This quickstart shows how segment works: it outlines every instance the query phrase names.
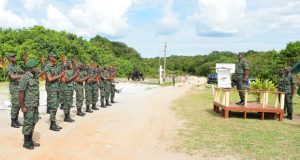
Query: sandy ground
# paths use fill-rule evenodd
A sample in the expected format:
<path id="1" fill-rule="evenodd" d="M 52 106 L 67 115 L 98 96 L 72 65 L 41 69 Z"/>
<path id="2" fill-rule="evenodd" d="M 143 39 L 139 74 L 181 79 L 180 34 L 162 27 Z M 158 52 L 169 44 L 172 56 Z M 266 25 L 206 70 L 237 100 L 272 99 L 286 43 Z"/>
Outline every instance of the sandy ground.
<path id="1" fill-rule="evenodd" d="M 1 134 L 0 139 L 0 159 L 35 159 L 39 160 L 56 159 L 94 159 L 117 160 L 149 160 L 158 159 L 165 160 L 170 159 L 174 160 L 207 159 L 198 155 L 189 155 L 182 153 L 177 153 L 172 147 L 176 138 L 176 130 L 180 127 L 181 123 L 176 117 L 174 112 L 171 109 L 172 102 L 186 93 L 194 83 L 204 82 L 204 80 L 196 80 L 192 78 L 184 83 L 178 84 L 177 86 L 161 87 L 154 85 L 149 85 L 134 83 L 122 83 L 117 86 L 122 89 L 121 94 L 116 94 L 116 99 L 117 103 L 110 107 L 96 111 L 83 117 L 79 117 L 75 115 L 75 108 L 72 109 L 72 116 L 75 121 L 74 123 L 64 123 L 62 110 L 58 111 L 57 119 L 58 124 L 64 128 L 59 132 L 54 132 L 49 130 L 49 115 L 45 114 L 45 91 L 41 86 L 41 100 L 40 115 L 42 119 L 37 124 L 34 134 L 34 140 L 40 143 L 42 147 L 37 147 L 33 150 L 27 150 L 22 147 L 23 139 L 21 128 L 17 129 L 10 127 L 10 111 L 8 110 L 7 91 L 4 87 L 0 88 L 1 95 L 0 104 L 0 130 Z M 218 157 L 212 159 L 224 158 Z"/>

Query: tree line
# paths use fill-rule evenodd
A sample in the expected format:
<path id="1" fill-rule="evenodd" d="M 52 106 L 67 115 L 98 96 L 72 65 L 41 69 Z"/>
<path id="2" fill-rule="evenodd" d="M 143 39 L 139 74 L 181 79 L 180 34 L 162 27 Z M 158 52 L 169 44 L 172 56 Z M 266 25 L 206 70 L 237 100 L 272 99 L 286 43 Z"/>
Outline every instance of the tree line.
<path id="1" fill-rule="evenodd" d="M 77 61 L 84 64 L 93 63 L 104 65 L 110 64 L 115 66 L 119 77 L 125 77 L 135 68 L 137 68 L 143 72 L 146 77 L 158 77 L 158 67 L 159 63 L 164 61 L 158 57 L 154 58 L 142 58 L 140 54 L 132 47 L 128 47 L 125 43 L 119 42 L 111 41 L 106 38 L 97 35 L 89 40 L 87 40 L 74 34 L 63 31 L 57 31 L 45 28 L 41 26 L 35 26 L 30 28 L 14 29 L 4 29 L 0 28 L 0 58 L 6 57 L 8 52 L 13 52 L 17 54 L 17 59 L 21 60 L 22 54 L 27 53 L 29 57 L 39 61 L 40 57 L 43 56 L 47 57 L 47 53 L 55 52 L 60 57 L 64 56 L 70 60 L 76 57 Z M 274 50 L 266 51 L 258 51 L 250 50 L 244 53 L 249 63 L 251 70 L 250 76 L 265 79 L 270 79 L 276 83 L 278 79 L 277 75 L 280 69 L 286 66 L 294 66 L 300 58 L 300 41 L 289 42 L 284 49 L 278 51 Z M 176 56 L 174 55 L 167 57 L 167 74 L 175 73 L 179 75 L 186 74 L 201 76 L 206 76 L 210 73 L 215 72 L 215 68 L 216 63 L 235 63 L 238 61 L 237 54 L 230 51 L 213 51 L 207 55 L 185 56 Z M 0 80 L 4 81 L 8 79 L 5 76 L 5 69 L 0 69 Z M 21 61 L 17 63 L 22 63 Z"/>

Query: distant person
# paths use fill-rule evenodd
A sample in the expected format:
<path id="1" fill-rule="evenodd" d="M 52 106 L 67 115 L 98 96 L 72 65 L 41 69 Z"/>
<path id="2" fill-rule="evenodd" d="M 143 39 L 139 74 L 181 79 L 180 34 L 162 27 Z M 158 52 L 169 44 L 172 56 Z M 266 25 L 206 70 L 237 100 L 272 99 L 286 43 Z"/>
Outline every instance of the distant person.
<path id="1" fill-rule="evenodd" d="M 24 114 L 24 123 L 23 127 L 22 132 L 24 136 L 24 142 L 23 147 L 29 149 L 34 149 L 34 147 L 37 147 L 41 145 L 39 143 L 35 143 L 32 138 L 36 123 L 38 122 L 39 116 L 38 105 L 39 107 L 39 85 L 38 81 L 35 77 L 34 75 L 38 73 L 37 67 L 36 69 L 37 64 L 38 63 L 31 59 L 26 62 L 25 66 L 24 66 L 26 71 L 25 75 L 21 78 L 19 85 L 19 93 L 18 98 L 21 109 Z"/>
<path id="2" fill-rule="evenodd" d="M 284 117 L 284 118 L 292 120 L 293 118 L 292 114 L 293 114 L 292 97 L 294 95 L 295 91 L 295 81 L 294 77 L 291 73 L 291 69 L 290 67 L 286 67 L 284 72 L 283 85 L 284 90 L 285 94 L 285 98 L 284 107 L 285 108 L 287 112 L 287 116 Z"/>
<path id="3" fill-rule="evenodd" d="M 18 121 L 18 119 L 20 108 L 18 100 L 19 91 L 18 89 L 19 85 L 19 81 L 23 75 L 24 73 L 24 72 L 20 67 L 16 65 L 16 60 L 15 56 L 17 56 L 13 53 L 9 53 L 9 59 L 10 63 L 8 67 L 9 85 L 9 89 L 11 96 L 11 127 L 16 128 L 18 128 L 23 125 Z"/>
<path id="4" fill-rule="evenodd" d="M 239 93 L 240 101 L 235 104 L 239 105 L 244 105 L 245 101 L 245 93 L 241 90 L 245 90 L 245 86 L 247 81 L 248 81 L 249 73 L 249 66 L 247 61 L 244 57 L 244 53 L 240 52 L 239 54 L 238 52 L 238 57 L 239 61 L 236 65 L 236 72 L 235 70 L 237 90 L 239 90 Z"/>
<path id="5" fill-rule="evenodd" d="M 175 86 L 175 82 L 176 76 L 173 72 L 172 76 L 173 86 Z"/>

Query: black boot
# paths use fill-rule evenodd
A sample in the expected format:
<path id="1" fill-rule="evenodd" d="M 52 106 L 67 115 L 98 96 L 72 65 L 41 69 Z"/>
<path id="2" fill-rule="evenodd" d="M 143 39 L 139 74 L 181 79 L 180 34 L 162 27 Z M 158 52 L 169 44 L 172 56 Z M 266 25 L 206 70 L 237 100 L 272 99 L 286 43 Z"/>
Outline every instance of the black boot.
<path id="1" fill-rule="evenodd" d="M 111 103 L 110 105 L 107 99 L 106 101 L 106 106 L 111 106 Z"/>
<path id="2" fill-rule="evenodd" d="M 67 122 L 73 123 L 74 121 L 74 120 L 70 118 L 70 113 L 66 113 L 65 116 L 64 121 Z"/>
<path id="3" fill-rule="evenodd" d="M 19 113 L 18 113 L 16 118 L 16 122 L 19 126 L 23 126 L 23 124 L 18 121 Z"/>
<path id="4" fill-rule="evenodd" d="M 30 140 L 31 142 L 34 147 L 39 147 L 41 145 L 38 143 L 34 142 L 32 136 L 33 138 L 33 133 L 31 133 L 29 134 Z"/>
<path id="5" fill-rule="evenodd" d="M 64 104 L 61 104 L 60 107 L 61 110 L 65 109 L 64 108 Z"/>
<path id="6" fill-rule="evenodd" d="M 94 112 L 88 107 L 90 106 L 86 106 L 86 112 L 90 113 Z"/>
<path id="7" fill-rule="evenodd" d="M 62 129 L 62 127 L 58 126 L 54 120 L 54 125 L 57 127 L 55 128 Z"/>
<path id="8" fill-rule="evenodd" d="M 34 147 L 30 140 L 30 136 L 28 135 L 24 135 L 24 142 L 23 147 L 27 149 L 31 149 L 30 150 L 34 149 Z"/>
<path id="9" fill-rule="evenodd" d="M 93 104 L 92 107 L 93 110 L 98 110 L 100 109 L 96 107 L 96 104 Z"/>
<path id="10" fill-rule="evenodd" d="M 81 109 L 77 109 L 77 114 L 78 116 L 82 116 L 82 117 L 86 114 L 82 112 Z"/>
<path id="11" fill-rule="evenodd" d="M 111 103 L 117 103 L 113 100 L 111 100 Z"/>
<path id="12" fill-rule="evenodd" d="M 48 106 L 46 112 L 48 114 L 50 114 L 50 108 Z"/>
<path id="13" fill-rule="evenodd" d="M 244 105 L 244 101 L 240 100 L 242 101 L 235 103 L 238 105 Z"/>
<path id="14" fill-rule="evenodd" d="M 102 108 L 106 108 L 106 105 L 105 107 L 104 102 L 101 102 L 101 106 Z"/>
<path id="15" fill-rule="evenodd" d="M 288 119 L 292 120 L 293 119 L 292 115 L 288 114 L 288 115 L 283 117 L 286 119 Z"/>
<path id="16" fill-rule="evenodd" d="M 19 126 L 16 121 L 16 118 L 11 118 L 11 127 L 15 128 L 19 128 Z"/>
<path id="17" fill-rule="evenodd" d="M 51 121 L 50 126 L 50 130 L 56 131 L 60 131 L 60 129 L 59 129 L 57 125 L 56 127 L 55 121 Z"/>

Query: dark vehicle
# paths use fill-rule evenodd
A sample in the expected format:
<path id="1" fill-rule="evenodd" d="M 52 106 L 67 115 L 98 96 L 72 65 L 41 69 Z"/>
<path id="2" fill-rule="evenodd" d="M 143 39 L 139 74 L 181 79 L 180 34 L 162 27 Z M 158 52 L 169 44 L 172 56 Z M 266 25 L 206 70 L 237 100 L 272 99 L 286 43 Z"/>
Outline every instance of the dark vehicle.
<path id="1" fill-rule="evenodd" d="M 217 84 L 217 73 L 210 73 L 208 76 L 207 83 L 210 84 Z"/>
<path id="2" fill-rule="evenodd" d="M 144 78 L 143 73 L 136 69 L 134 71 L 128 74 L 128 82 L 131 78 L 131 80 L 136 81 L 140 81 L 140 80 L 144 81 Z"/>

